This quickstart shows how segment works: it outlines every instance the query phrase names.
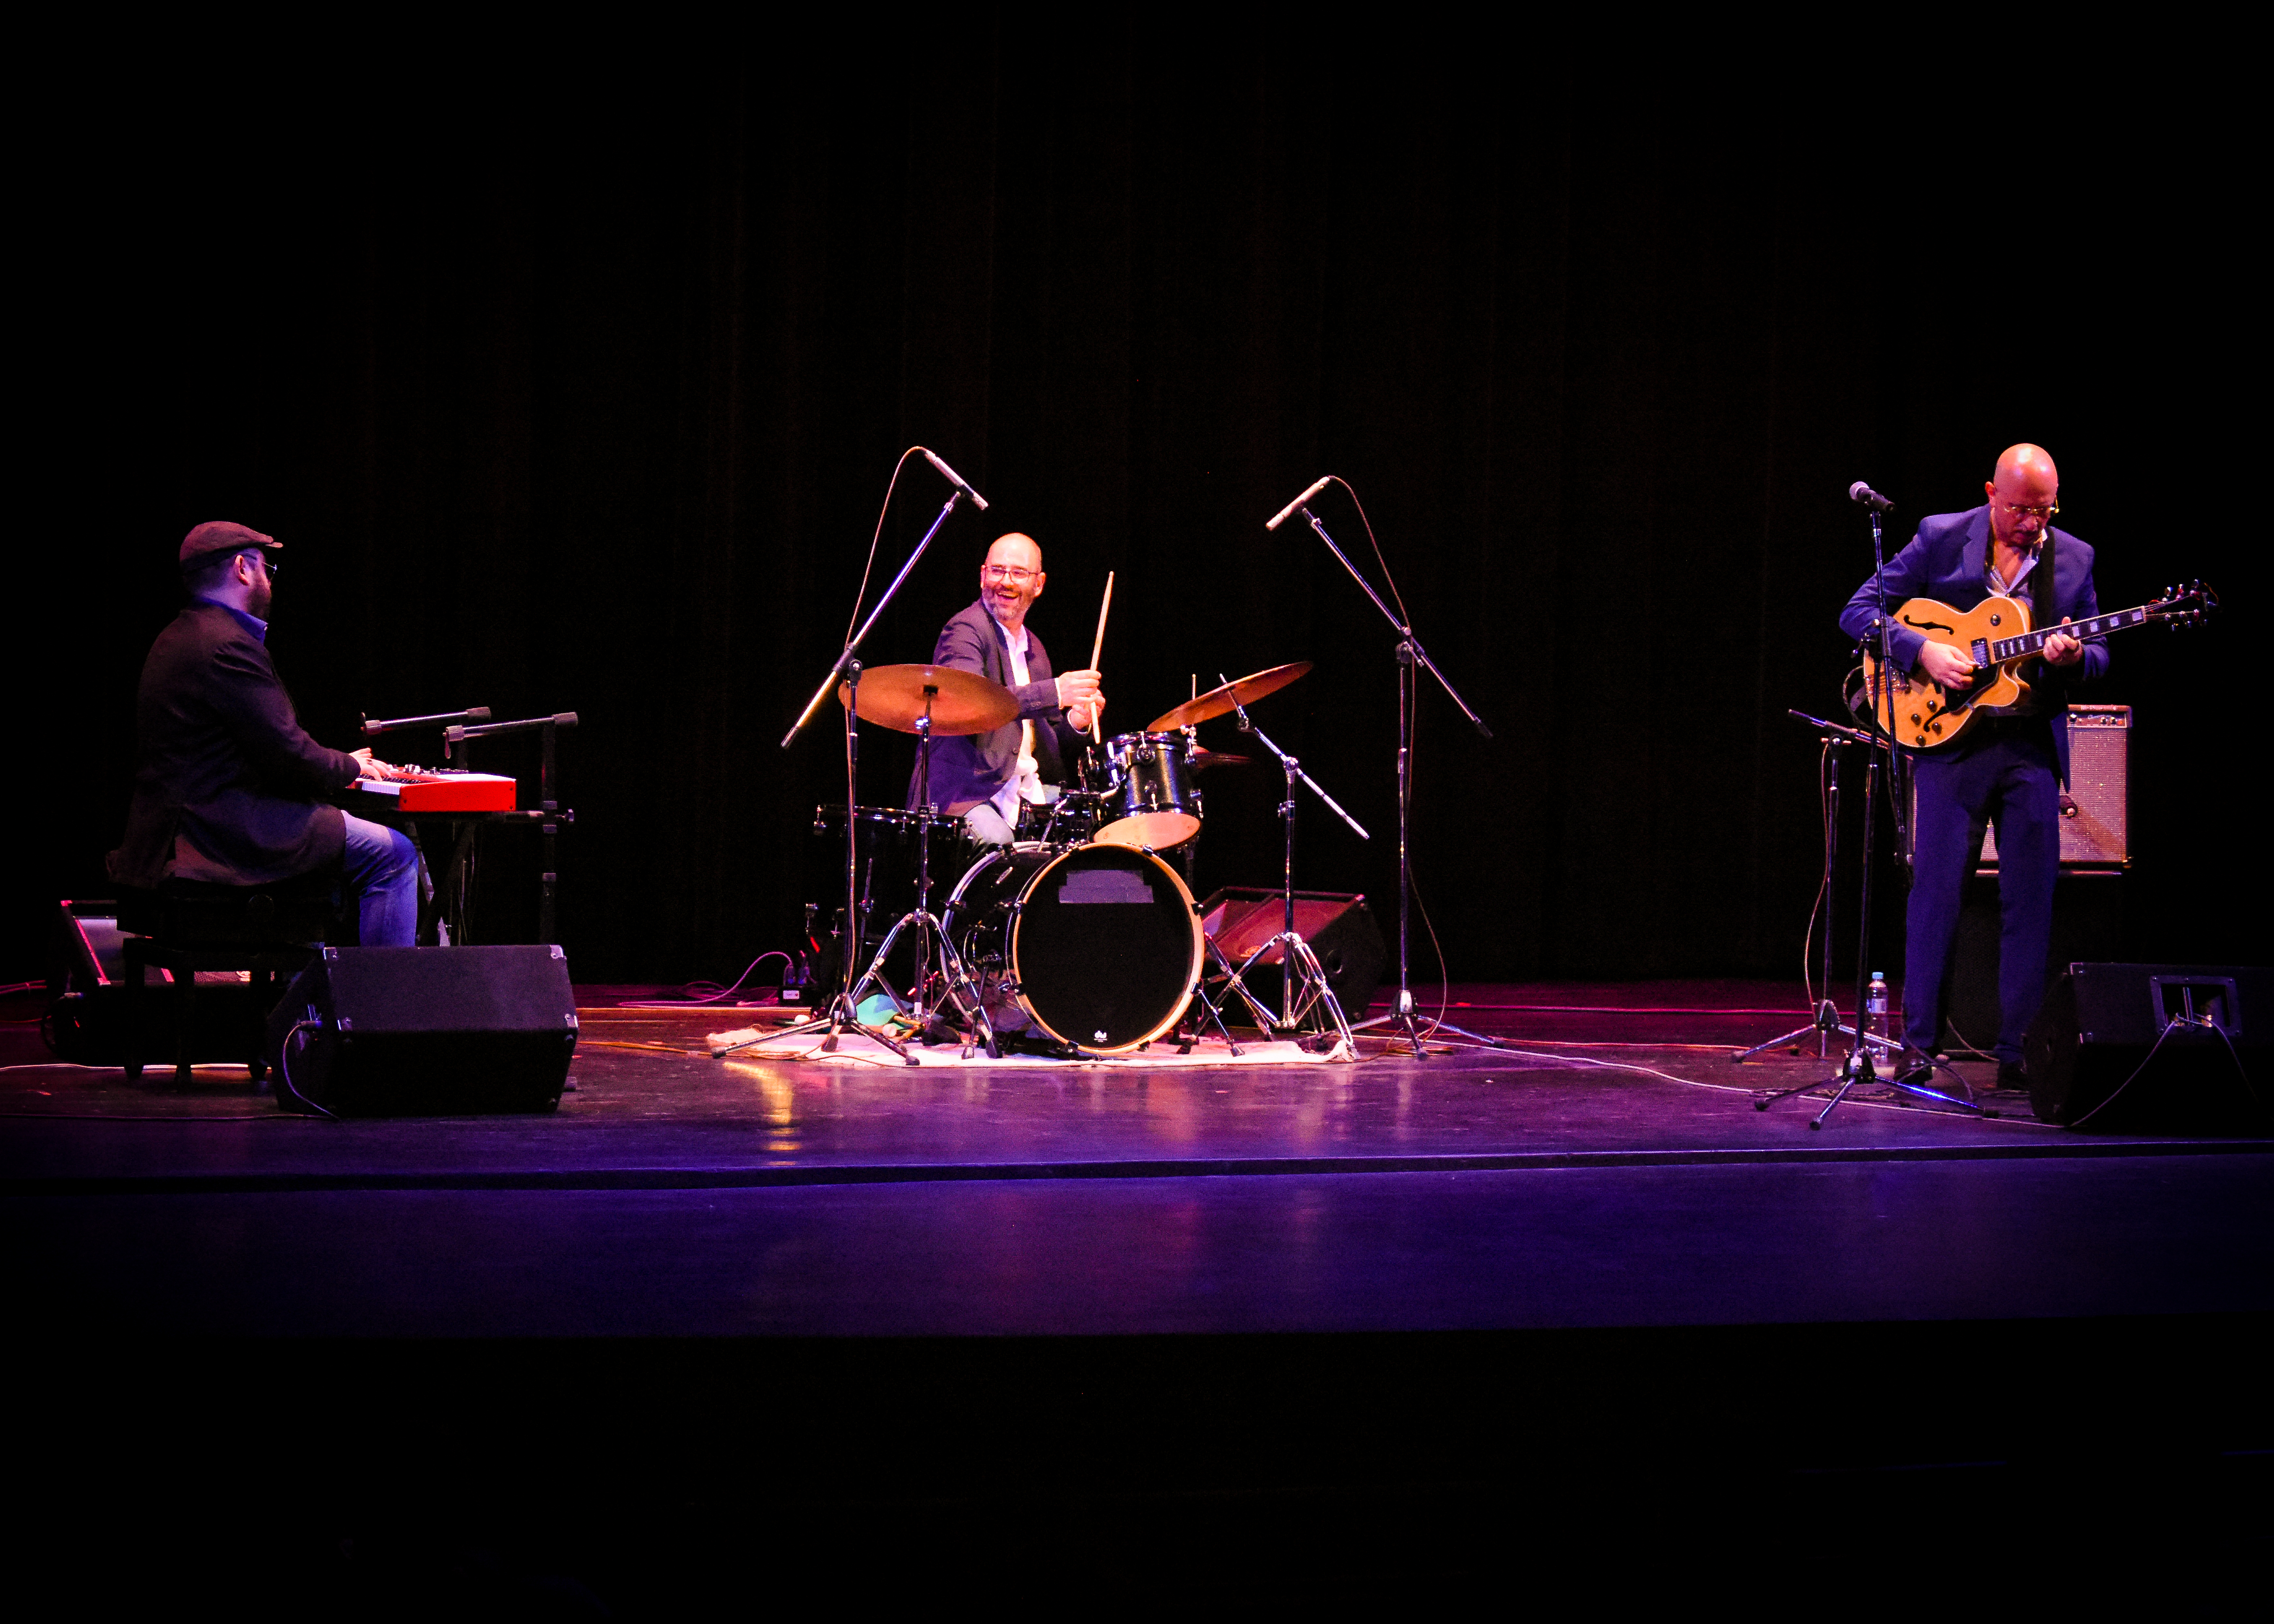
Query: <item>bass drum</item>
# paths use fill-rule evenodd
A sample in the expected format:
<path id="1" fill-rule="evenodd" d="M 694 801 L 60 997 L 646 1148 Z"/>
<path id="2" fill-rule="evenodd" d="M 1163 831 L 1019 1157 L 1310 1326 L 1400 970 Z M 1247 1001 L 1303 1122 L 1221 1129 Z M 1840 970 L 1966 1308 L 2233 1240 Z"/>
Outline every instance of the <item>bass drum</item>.
<path id="1" fill-rule="evenodd" d="M 968 871 L 949 899 L 942 924 L 986 992 L 990 1015 L 1003 1011 L 1002 1028 L 1025 1023 L 1050 1038 L 1095 1053 L 1131 1051 L 1175 1028 L 1191 998 L 1205 951 L 1205 938 L 1191 894 L 1178 874 L 1158 857 L 1133 848 L 1095 844 L 1070 848 L 1031 844 L 994 848 Z"/>

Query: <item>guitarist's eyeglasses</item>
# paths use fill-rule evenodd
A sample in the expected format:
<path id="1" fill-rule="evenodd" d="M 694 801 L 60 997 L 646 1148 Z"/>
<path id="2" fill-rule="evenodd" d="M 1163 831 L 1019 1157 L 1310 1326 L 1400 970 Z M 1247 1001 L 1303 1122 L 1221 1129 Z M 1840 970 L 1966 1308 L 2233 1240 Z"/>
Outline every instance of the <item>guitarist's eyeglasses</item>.
<path id="1" fill-rule="evenodd" d="M 2026 516 L 2035 516 L 2042 522 L 2048 522 L 2060 511 L 2058 504 L 2035 505 L 2018 505 L 2000 502 L 1996 505 L 2018 517 Z"/>

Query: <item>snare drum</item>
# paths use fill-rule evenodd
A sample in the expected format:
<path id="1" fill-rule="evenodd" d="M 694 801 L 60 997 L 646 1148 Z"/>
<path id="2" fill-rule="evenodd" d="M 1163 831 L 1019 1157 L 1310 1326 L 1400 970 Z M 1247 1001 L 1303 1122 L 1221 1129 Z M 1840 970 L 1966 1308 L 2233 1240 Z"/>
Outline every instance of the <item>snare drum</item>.
<path id="1" fill-rule="evenodd" d="M 1115 736 L 1107 747 L 1111 779 L 1105 796 L 1105 823 L 1096 837 L 1100 843 L 1169 851 L 1194 837 L 1201 829 L 1201 796 L 1193 783 L 1187 739 L 1180 733 L 1139 733 Z"/>
<path id="2" fill-rule="evenodd" d="M 1174 1029 L 1192 996 L 1206 944 L 1189 891 L 1169 865 L 1150 853 L 1109 844 L 1065 848 L 1030 845 L 994 848 L 981 858 L 960 881 L 945 908 L 942 925 L 983 988 L 999 1030 L 1026 1024 L 1049 1037 L 1092 1052 L 1126 1053 Z"/>
<path id="3" fill-rule="evenodd" d="M 1102 819 L 1103 797 L 1091 792 L 1043 784 L 1044 799 L 1037 801 L 1019 801 L 1013 834 L 1018 843 L 1044 843 L 1055 846 L 1081 845 L 1094 839 Z"/>

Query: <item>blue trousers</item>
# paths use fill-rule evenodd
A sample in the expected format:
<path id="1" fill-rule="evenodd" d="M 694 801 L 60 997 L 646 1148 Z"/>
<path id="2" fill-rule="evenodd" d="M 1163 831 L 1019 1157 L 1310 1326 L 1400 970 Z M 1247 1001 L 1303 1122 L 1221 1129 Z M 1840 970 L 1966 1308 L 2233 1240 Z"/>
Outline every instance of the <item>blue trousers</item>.
<path id="1" fill-rule="evenodd" d="M 1996 827 L 2001 923 L 1999 980 L 2000 1021 L 1994 1050 L 2000 1062 L 2021 1062 L 2024 1037 L 2044 999 L 2059 851 L 2059 768 L 2049 722 L 2036 719 L 1999 725 L 1977 744 L 1968 741 L 1960 755 L 1928 754 L 1913 758 L 1917 805 L 1913 825 L 1913 885 L 1908 903 L 1905 979 L 1902 991 L 1905 1041 L 1922 1052 L 1938 1048 L 1955 946 L 1964 881 L 1978 861 L 1984 828 Z"/>

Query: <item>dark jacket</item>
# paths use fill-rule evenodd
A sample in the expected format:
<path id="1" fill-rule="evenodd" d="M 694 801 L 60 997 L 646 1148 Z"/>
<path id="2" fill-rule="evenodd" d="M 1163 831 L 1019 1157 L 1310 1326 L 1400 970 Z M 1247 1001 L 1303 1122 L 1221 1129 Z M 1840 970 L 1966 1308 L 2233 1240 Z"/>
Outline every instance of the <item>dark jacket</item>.
<path id="1" fill-rule="evenodd" d="M 318 799 L 343 789 L 358 776 L 355 758 L 318 744 L 302 730 L 265 646 L 228 608 L 193 601 L 158 635 L 144 665 L 137 695 L 137 775 L 124 841 L 108 858 L 111 878 L 146 890 L 166 877 L 241 885 L 267 884 L 337 861 L 343 848 L 343 813 Z"/>
<path id="2" fill-rule="evenodd" d="M 990 733 L 933 739 L 930 748 L 930 805 L 959 813 L 991 798 L 1015 772 L 1020 734 L 1018 720 Z M 1066 724 L 1058 702 L 1051 661 L 1030 624 L 1027 628 L 1029 683 L 1014 690 L 1020 702 L 1020 718 L 1035 721 L 1035 752 L 1039 777 L 1045 782 L 1065 782 L 1065 763 L 1078 751 L 1080 736 Z M 981 602 L 975 602 L 947 622 L 937 641 L 931 663 L 975 673 L 1003 687 L 1012 688 L 1008 638 Z M 907 804 L 916 805 L 919 789 L 912 772 Z"/>
<path id="3" fill-rule="evenodd" d="M 1964 512 L 1930 515 L 1922 521 L 1915 538 L 1886 565 L 1886 599 L 1891 612 L 1913 597 L 1931 598 L 1961 611 L 1972 610 L 1991 595 L 1984 577 L 1992 538 L 1991 509 L 1985 505 Z M 2098 613 L 2093 575 L 2094 549 L 2056 527 L 2017 594 L 2029 603 L 2031 627 L 2042 629 L 2065 620 L 2087 620 Z M 2068 739 L 2066 712 L 2071 687 L 2105 675 L 2110 662 L 2105 637 L 2086 640 L 2081 662 L 2066 668 L 2032 660 L 2022 673 L 2051 718 L 2064 780 L 2068 770 Z M 1860 641 L 1869 635 L 1876 610 L 1873 582 L 1867 577 L 1839 616 L 1842 631 Z M 1898 621 L 1890 630 L 1891 654 L 1899 669 L 1912 669 L 1925 637 Z M 1977 745 L 1976 730 L 1942 753 L 1964 753 Z M 2053 598 L 2050 606 L 2043 595 L 2050 588 Z"/>

